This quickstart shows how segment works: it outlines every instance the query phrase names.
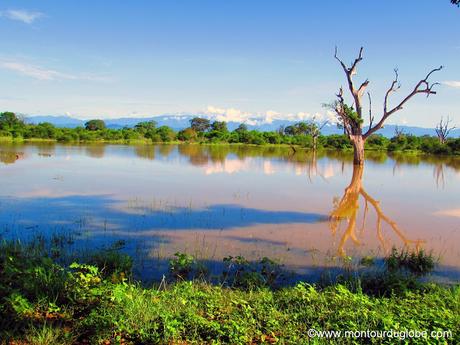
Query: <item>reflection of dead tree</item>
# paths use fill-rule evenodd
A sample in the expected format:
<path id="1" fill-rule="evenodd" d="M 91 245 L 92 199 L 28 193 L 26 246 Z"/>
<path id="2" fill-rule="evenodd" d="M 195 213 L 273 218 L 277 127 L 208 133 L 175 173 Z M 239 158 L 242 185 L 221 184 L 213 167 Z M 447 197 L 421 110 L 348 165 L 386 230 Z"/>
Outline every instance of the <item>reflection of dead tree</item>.
<path id="1" fill-rule="evenodd" d="M 452 120 L 448 117 L 445 121 L 442 116 L 441 118 L 435 129 L 437 135 L 440 143 L 443 144 L 447 141 L 447 138 L 450 132 L 451 131 L 457 127 L 451 125 Z"/>
<path id="2" fill-rule="evenodd" d="M 22 152 L 16 152 L 4 151 L 0 151 L 0 162 L 7 164 L 12 164 L 16 162 L 16 161 L 24 158 L 24 153 Z"/>
<path id="3" fill-rule="evenodd" d="M 392 170 L 393 176 L 395 176 L 397 169 L 398 171 L 400 167 L 399 162 L 395 162 L 395 163 Z"/>
<path id="4" fill-rule="evenodd" d="M 308 165 L 307 169 L 309 181 L 312 182 L 312 176 L 316 176 L 318 172 L 317 167 L 317 158 L 316 151 L 313 151 L 312 157 L 310 162 L 307 163 Z"/>
<path id="5" fill-rule="evenodd" d="M 349 239 L 358 246 L 360 243 L 356 230 L 360 196 L 364 199 L 365 205 L 362 223 L 358 234 L 362 235 L 366 224 L 366 220 L 370 206 L 374 209 L 377 217 L 376 226 L 377 236 L 382 245 L 384 251 L 388 251 L 382 231 L 382 222 L 388 224 L 393 231 L 402 241 L 406 248 L 413 244 L 417 251 L 425 241 L 417 240 L 409 240 L 406 236 L 399 228 L 397 224 L 392 219 L 385 215 L 380 206 L 379 202 L 370 196 L 362 186 L 363 165 L 354 165 L 353 174 L 351 182 L 345 190 L 343 197 L 337 203 L 330 215 L 330 227 L 334 235 L 335 235 L 343 219 L 348 220 L 347 226 L 339 242 L 338 251 L 339 255 L 345 255 L 345 246 Z"/>
<path id="6" fill-rule="evenodd" d="M 435 165 L 433 172 L 433 176 L 434 176 L 436 180 L 436 184 L 438 188 L 439 188 L 441 185 L 443 189 L 445 186 L 444 168 L 444 164 L 443 163 L 439 163 Z"/>
<path id="7" fill-rule="evenodd" d="M 317 176 L 319 175 L 325 182 L 326 180 L 326 179 L 323 173 L 320 172 L 317 165 L 317 154 L 316 150 L 312 152 L 312 154 L 310 162 L 307 163 L 307 170 L 309 181 L 312 182 L 312 177 Z"/>

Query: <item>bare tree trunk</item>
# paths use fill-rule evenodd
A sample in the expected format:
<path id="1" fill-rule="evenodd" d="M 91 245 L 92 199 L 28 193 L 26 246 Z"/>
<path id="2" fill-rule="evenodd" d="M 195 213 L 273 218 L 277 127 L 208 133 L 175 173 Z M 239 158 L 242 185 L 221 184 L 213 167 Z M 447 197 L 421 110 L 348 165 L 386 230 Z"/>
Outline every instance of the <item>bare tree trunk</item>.
<path id="1" fill-rule="evenodd" d="M 360 166 L 364 164 L 364 146 L 365 140 L 362 135 L 358 134 L 360 135 L 355 135 L 351 136 L 351 141 L 353 145 L 354 153 L 354 165 L 358 165 Z"/>

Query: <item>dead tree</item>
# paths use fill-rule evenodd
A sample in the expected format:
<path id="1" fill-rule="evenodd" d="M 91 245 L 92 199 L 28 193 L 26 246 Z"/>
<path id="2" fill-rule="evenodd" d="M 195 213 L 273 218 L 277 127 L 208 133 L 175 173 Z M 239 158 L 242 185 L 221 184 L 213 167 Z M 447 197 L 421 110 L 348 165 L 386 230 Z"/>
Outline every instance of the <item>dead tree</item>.
<path id="1" fill-rule="evenodd" d="M 438 137 L 439 141 L 441 144 L 445 144 L 448 136 L 451 131 L 456 128 L 455 126 L 451 126 L 451 120 L 448 116 L 446 120 L 444 120 L 442 116 L 439 122 L 436 126 L 435 130 Z"/>
<path id="2" fill-rule="evenodd" d="M 363 47 L 361 47 L 358 56 L 349 68 L 337 55 L 337 49 L 336 47 L 334 57 L 341 65 L 346 75 L 348 87 L 353 99 L 353 105 L 349 106 L 345 103 L 343 90 L 342 86 L 339 90 L 337 97 L 338 98 L 334 104 L 334 110 L 338 118 L 353 146 L 354 150 L 354 165 L 360 165 L 364 164 L 364 145 L 367 138 L 380 129 L 391 115 L 402 109 L 405 104 L 413 97 L 418 94 L 426 94 L 428 96 L 436 93 L 432 88 L 440 83 L 430 83 L 429 78 L 433 73 L 442 70 L 441 66 L 430 71 L 425 77 L 417 83 L 411 92 L 394 107 L 389 107 L 388 102 L 390 94 L 397 91 L 400 87 L 398 71 L 395 68 L 395 76 L 384 97 L 383 112 L 379 121 L 374 124 L 374 117 L 372 114 L 372 107 L 370 94 L 368 92 L 369 102 L 369 125 L 367 131 L 363 134 L 363 121 L 364 123 L 362 98 L 369 84 L 368 79 L 361 83 L 359 87 L 356 87 L 352 77 L 357 73 L 357 66 L 363 58 Z"/>
<path id="3" fill-rule="evenodd" d="M 399 127 L 399 126 L 396 125 L 394 131 L 394 136 L 395 138 L 399 138 L 403 137 L 405 133 L 404 134 L 404 129 Z"/>
<path id="4" fill-rule="evenodd" d="M 317 143 L 318 139 L 321 134 L 321 130 L 325 127 L 328 122 L 327 120 L 323 122 L 323 123 L 319 125 L 315 123 L 315 118 L 313 118 L 309 126 L 309 134 L 311 135 L 313 142 L 313 150 L 316 151 L 317 147 Z"/>

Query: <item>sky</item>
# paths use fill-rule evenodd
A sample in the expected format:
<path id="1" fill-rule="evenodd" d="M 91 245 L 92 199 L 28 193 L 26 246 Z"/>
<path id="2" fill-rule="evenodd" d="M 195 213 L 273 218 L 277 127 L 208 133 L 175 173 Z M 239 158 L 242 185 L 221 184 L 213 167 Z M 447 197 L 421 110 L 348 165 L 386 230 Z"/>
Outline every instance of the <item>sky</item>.
<path id="1" fill-rule="evenodd" d="M 355 77 L 357 83 L 369 78 L 375 118 L 380 117 L 385 92 L 392 80 L 394 67 L 399 69 L 401 89 L 391 96 L 390 105 L 399 101 L 433 68 L 444 66 L 442 71 L 433 75 L 432 80 L 442 83 L 435 88 L 438 93 L 429 97 L 418 95 L 401 111 L 390 118 L 388 123 L 434 127 L 441 117 L 449 116 L 460 127 L 460 9 L 450 4 L 450 0 L 394 0 L 380 1 L 336 0 L 324 1 L 216 0 L 98 1 L 2 0 L 0 4 L 0 111 L 8 110 L 27 115 L 69 115 L 80 119 L 98 118 L 139 117 L 168 114 L 216 114 L 229 120 L 240 121 L 255 114 L 269 122 L 274 119 L 305 119 L 315 116 L 319 119 L 329 116 L 323 104 L 333 101 L 340 85 L 346 86 L 345 76 L 334 56 L 334 46 L 338 47 L 338 55 L 349 64 L 356 56 L 360 47 L 364 47 L 364 58 Z"/>

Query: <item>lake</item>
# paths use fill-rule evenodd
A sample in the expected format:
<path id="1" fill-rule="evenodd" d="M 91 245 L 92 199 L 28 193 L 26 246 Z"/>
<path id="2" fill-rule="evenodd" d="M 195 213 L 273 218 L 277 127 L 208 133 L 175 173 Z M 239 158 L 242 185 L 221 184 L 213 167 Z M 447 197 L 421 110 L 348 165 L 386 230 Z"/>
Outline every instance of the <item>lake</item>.
<path id="1" fill-rule="evenodd" d="M 426 250 L 440 256 L 440 264 L 434 273 L 436 280 L 460 282 L 460 157 L 417 156 L 405 154 L 392 155 L 368 152 L 364 170 L 354 169 L 351 154 L 336 152 L 310 152 L 280 147 L 210 146 L 188 145 L 147 145 L 139 146 L 92 144 L 88 145 L 30 144 L 4 144 L 0 145 L 0 209 L 1 237 L 27 240 L 35 236 L 68 238 L 75 251 L 106 248 L 116 241 L 134 257 L 138 274 L 148 278 L 164 272 L 169 258 L 177 251 L 190 253 L 212 264 L 220 262 L 223 257 L 241 255 L 253 260 L 266 256 L 275 259 L 304 276 L 312 277 L 325 268 L 339 268 L 344 257 L 355 261 L 364 256 L 382 257 L 394 247 Z"/>

